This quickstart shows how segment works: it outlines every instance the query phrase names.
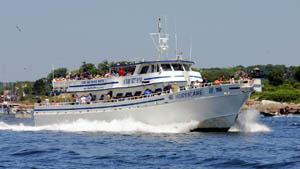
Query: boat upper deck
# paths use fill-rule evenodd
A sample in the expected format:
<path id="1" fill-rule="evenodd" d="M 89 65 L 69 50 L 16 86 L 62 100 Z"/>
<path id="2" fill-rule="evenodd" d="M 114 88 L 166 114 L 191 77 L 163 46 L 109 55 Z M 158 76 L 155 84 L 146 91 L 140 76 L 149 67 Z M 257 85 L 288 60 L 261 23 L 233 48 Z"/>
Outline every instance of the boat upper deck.
<path id="1" fill-rule="evenodd" d="M 61 92 L 88 92 L 111 89 L 118 88 L 131 87 L 135 87 L 140 86 L 144 84 L 152 84 L 174 82 L 188 82 L 188 83 L 197 81 L 202 82 L 202 78 L 199 72 L 191 71 L 191 65 L 195 62 L 183 60 L 162 60 L 160 61 L 146 61 L 135 63 L 120 65 L 115 65 L 110 67 L 108 72 L 101 76 L 99 75 L 91 75 L 84 73 L 77 75 L 70 75 L 65 78 L 53 79 L 53 87 L 54 91 Z"/>

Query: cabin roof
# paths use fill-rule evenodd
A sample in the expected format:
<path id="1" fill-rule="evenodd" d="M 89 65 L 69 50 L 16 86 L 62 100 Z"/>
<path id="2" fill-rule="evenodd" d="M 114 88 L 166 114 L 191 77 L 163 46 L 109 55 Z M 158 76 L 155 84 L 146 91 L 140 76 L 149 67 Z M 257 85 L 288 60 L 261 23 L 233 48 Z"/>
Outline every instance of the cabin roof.
<path id="1" fill-rule="evenodd" d="M 125 64 L 110 66 L 110 68 L 126 67 L 139 65 L 140 64 L 145 64 L 160 63 L 183 63 L 194 64 L 194 62 L 193 61 L 181 60 L 161 60 L 159 61 L 147 61 L 139 62 L 131 64 Z"/>

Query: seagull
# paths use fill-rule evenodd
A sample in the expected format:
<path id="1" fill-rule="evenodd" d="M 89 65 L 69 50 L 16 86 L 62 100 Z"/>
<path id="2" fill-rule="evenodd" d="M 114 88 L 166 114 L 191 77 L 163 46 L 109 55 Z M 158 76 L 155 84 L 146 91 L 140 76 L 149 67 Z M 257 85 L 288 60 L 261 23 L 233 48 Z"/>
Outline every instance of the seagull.
<path id="1" fill-rule="evenodd" d="M 22 32 L 21 28 L 18 26 L 16 26 L 16 29 L 20 32 Z"/>

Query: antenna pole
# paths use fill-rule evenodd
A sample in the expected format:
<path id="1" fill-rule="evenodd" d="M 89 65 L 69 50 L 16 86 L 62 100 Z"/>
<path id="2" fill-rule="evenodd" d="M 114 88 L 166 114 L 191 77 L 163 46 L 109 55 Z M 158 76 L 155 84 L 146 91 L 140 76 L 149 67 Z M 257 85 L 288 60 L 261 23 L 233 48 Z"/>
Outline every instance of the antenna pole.
<path id="1" fill-rule="evenodd" d="M 175 31 L 175 55 L 177 59 L 178 50 L 177 37 L 177 33 Z"/>
<path id="2" fill-rule="evenodd" d="M 189 52 L 190 56 L 189 57 L 191 58 L 189 58 L 191 62 L 192 52 L 192 38 L 191 36 L 190 43 L 190 54 Z"/>
<path id="3" fill-rule="evenodd" d="M 160 35 L 162 29 L 161 22 L 161 18 L 159 18 L 159 21 L 158 26 L 159 24 L 158 31 L 158 41 L 159 49 L 158 53 L 159 51 L 158 56 L 158 57 L 160 61 L 161 53 L 160 45 L 160 41 L 161 35 L 160 37 L 161 33 Z"/>

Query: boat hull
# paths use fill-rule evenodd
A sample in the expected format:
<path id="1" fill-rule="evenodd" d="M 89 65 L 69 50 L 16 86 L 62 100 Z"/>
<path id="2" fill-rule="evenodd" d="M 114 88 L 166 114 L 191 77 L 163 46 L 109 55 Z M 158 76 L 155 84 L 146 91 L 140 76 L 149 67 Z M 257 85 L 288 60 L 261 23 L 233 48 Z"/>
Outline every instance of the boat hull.
<path id="1" fill-rule="evenodd" d="M 233 125 L 237 118 L 242 105 L 246 102 L 249 97 L 251 92 L 251 88 L 246 88 L 237 90 L 230 92 L 226 92 L 230 90 L 226 86 L 223 90 L 222 94 L 209 94 L 209 88 L 195 89 L 189 91 L 185 91 L 177 93 L 173 93 L 147 98 L 125 101 L 117 103 L 112 103 L 105 106 L 98 104 L 65 106 L 64 108 L 60 108 L 36 109 L 34 115 L 35 126 L 45 125 L 59 123 L 69 123 L 81 119 L 103 121 L 121 120 L 130 118 L 131 119 L 152 125 L 163 125 L 175 123 L 181 123 L 195 121 L 199 124 L 192 130 L 215 131 L 226 131 Z M 200 95 L 194 94 L 200 91 Z M 189 95 L 188 93 L 193 93 Z"/>

